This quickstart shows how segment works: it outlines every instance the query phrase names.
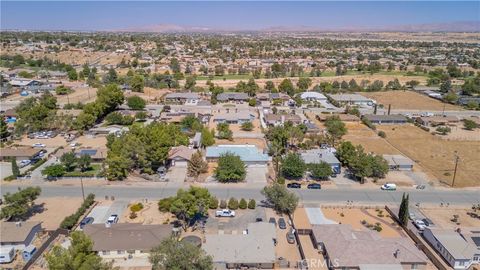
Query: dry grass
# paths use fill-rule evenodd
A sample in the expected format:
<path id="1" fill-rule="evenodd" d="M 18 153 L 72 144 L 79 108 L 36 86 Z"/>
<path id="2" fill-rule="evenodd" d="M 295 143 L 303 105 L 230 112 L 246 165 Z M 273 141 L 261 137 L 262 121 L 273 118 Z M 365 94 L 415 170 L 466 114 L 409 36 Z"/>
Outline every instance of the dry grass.
<path id="1" fill-rule="evenodd" d="M 412 125 L 405 125 L 403 126 L 378 126 L 377 128 L 384 131 L 387 135 L 386 140 L 392 145 L 431 173 L 443 183 L 451 184 L 455 165 L 455 150 L 460 158 L 456 177 L 455 187 L 477 186 L 480 185 L 480 141 L 460 141 L 444 140 L 420 129 Z"/>
<path id="2" fill-rule="evenodd" d="M 431 219 L 435 225 L 441 228 L 446 229 L 455 229 L 460 226 L 465 227 L 480 227 L 480 219 L 472 217 L 466 214 L 471 210 L 461 209 L 435 208 L 437 209 L 421 209 L 421 212 Z M 458 224 L 451 221 L 454 215 L 458 215 Z"/>
<path id="3" fill-rule="evenodd" d="M 385 92 L 371 92 L 367 93 L 363 92 L 359 93 L 369 98 L 376 100 L 378 104 L 383 104 L 386 108 L 390 103 L 393 109 L 420 110 L 425 110 L 442 111 L 445 105 L 445 110 L 461 110 L 462 108 L 458 106 L 443 103 L 440 101 L 418 93 L 411 91 L 387 91 Z"/>
<path id="4" fill-rule="evenodd" d="M 346 125 L 348 132 L 343 138 L 344 140 L 351 141 L 354 145 L 361 144 L 367 152 L 373 152 L 377 154 L 399 154 L 400 152 L 391 145 L 385 140 L 377 135 L 375 132 L 364 125 L 360 123 L 346 123 Z"/>
<path id="5" fill-rule="evenodd" d="M 216 145 L 241 145 L 245 144 L 252 145 L 256 145 L 259 149 L 263 150 L 266 149 L 266 143 L 265 139 L 253 138 L 235 138 L 233 141 L 216 139 L 215 142 Z"/>

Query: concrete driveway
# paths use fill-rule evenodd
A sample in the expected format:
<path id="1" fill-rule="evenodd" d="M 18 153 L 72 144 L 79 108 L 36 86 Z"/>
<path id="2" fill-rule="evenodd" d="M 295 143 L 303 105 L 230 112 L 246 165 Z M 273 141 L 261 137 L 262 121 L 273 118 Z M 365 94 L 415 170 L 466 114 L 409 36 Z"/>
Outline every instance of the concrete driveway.
<path id="1" fill-rule="evenodd" d="M 261 183 L 266 184 L 267 182 L 267 177 L 266 175 L 269 169 L 265 166 L 248 166 L 247 169 L 246 182 L 249 183 Z"/>
<path id="2" fill-rule="evenodd" d="M 172 168 L 171 166 L 166 174 L 166 176 L 169 182 L 182 183 L 184 182 L 186 177 L 187 171 L 187 166 L 173 166 Z"/>
<path id="3" fill-rule="evenodd" d="M 88 216 L 94 218 L 94 220 L 93 224 L 101 224 L 105 223 L 110 215 L 115 214 L 117 214 L 121 219 L 122 214 L 128 206 L 128 201 L 116 201 L 109 205 L 101 206 L 97 206 L 93 209 L 92 210 Z M 120 219 L 119 222 L 123 222 Z"/>
<path id="4" fill-rule="evenodd" d="M 0 162 L 0 175 L 1 179 L 5 179 L 4 178 L 9 176 L 12 175 L 12 167 L 10 162 Z"/>

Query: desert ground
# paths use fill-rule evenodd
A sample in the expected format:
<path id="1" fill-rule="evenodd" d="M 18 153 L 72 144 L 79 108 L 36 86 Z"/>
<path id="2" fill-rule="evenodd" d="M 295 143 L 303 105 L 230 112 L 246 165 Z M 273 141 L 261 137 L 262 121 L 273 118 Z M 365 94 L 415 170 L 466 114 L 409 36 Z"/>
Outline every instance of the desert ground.
<path id="1" fill-rule="evenodd" d="M 49 198 L 41 198 L 36 200 L 34 209 L 36 210 L 36 213 L 32 215 L 33 216 L 27 220 L 32 221 L 38 221 L 42 222 L 42 227 L 47 230 L 54 230 L 58 228 L 65 217 L 75 213 L 80 206 L 82 202 L 82 198 L 62 197 L 53 197 Z"/>
<path id="2" fill-rule="evenodd" d="M 445 229 L 450 229 L 454 230 L 460 226 L 465 227 L 480 227 L 480 219 L 472 217 L 467 214 L 468 212 L 472 212 L 471 210 L 461 209 L 457 209 L 449 208 L 443 207 L 445 208 L 420 209 L 420 213 L 421 212 L 431 219 L 434 224 L 439 227 Z M 458 215 L 458 219 L 456 223 L 452 221 L 454 215 Z"/>
<path id="3" fill-rule="evenodd" d="M 366 126 L 360 123 L 350 123 L 346 122 L 346 126 L 348 131 L 344 137 L 343 135 L 343 140 L 350 141 L 355 145 L 361 144 L 367 152 L 373 152 L 377 154 L 400 154 L 400 151 L 390 144 L 387 141 L 380 137 L 372 130 Z"/>
<path id="4" fill-rule="evenodd" d="M 424 169 L 431 173 L 444 184 L 451 185 L 455 166 L 455 153 L 459 156 L 459 160 L 455 184 L 455 187 L 459 187 L 476 186 L 480 185 L 480 145 L 480 141 L 462 141 L 444 140 L 423 130 L 412 125 L 404 125 L 400 126 L 377 126 L 377 129 L 383 131 L 387 134 L 386 141 L 399 151 L 407 156 L 416 162 Z"/>
<path id="5" fill-rule="evenodd" d="M 376 100 L 378 104 L 383 104 L 386 109 L 390 103 L 391 105 L 391 109 L 420 110 L 442 111 L 445 105 L 445 110 L 462 110 L 461 107 L 450 104 L 446 104 L 440 101 L 418 93 L 411 91 L 387 91 L 383 92 L 366 92 L 358 93 L 372 99 Z"/>

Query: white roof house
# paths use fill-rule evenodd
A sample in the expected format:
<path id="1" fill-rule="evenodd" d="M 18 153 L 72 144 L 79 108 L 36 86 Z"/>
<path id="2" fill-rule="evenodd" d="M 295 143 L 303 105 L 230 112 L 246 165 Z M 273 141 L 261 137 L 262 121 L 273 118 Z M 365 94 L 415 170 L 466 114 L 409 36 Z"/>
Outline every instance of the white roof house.
<path id="1" fill-rule="evenodd" d="M 327 99 L 328 98 L 324 95 L 320 93 L 316 92 L 302 92 L 300 96 L 302 100 L 317 101 L 326 101 Z"/>

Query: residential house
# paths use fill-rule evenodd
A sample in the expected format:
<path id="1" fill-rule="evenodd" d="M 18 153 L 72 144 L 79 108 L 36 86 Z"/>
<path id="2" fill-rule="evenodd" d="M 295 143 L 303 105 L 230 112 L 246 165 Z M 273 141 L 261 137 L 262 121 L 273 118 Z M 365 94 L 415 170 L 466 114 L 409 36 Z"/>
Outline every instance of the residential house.
<path id="1" fill-rule="evenodd" d="M 418 123 L 425 126 L 430 126 L 434 127 L 440 125 L 446 125 L 450 124 L 457 123 L 459 122 L 459 118 L 455 116 L 433 116 L 429 117 L 418 117 L 414 120 Z"/>
<path id="2" fill-rule="evenodd" d="M 36 80 L 28 79 L 17 78 L 12 80 L 8 83 L 13 87 L 15 87 L 22 88 L 30 86 L 38 85 L 42 84 L 40 82 Z"/>
<path id="3" fill-rule="evenodd" d="M 277 126 L 285 124 L 286 122 L 290 122 L 295 125 L 301 124 L 302 123 L 302 119 L 299 115 L 291 114 L 274 114 L 268 113 L 270 114 L 265 114 L 264 117 L 265 123 L 269 126 Z"/>
<path id="4" fill-rule="evenodd" d="M 275 263 L 276 259 L 275 250 L 276 232 L 274 224 L 265 222 L 258 222 L 254 223 L 249 223 L 245 234 L 231 234 L 205 235 L 206 242 L 202 247 L 208 255 L 212 256 L 215 270 L 226 269 L 271 269 L 275 268 Z"/>
<path id="5" fill-rule="evenodd" d="M 395 115 L 380 115 L 370 114 L 362 116 L 367 119 L 372 123 L 382 125 L 387 124 L 398 125 L 407 123 L 407 117 L 404 116 L 399 114 Z"/>
<path id="6" fill-rule="evenodd" d="M 18 161 L 23 160 L 29 160 L 34 158 L 38 155 L 41 150 L 41 149 L 29 147 L 13 147 L 11 148 L 1 148 L 0 151 L 0 160 L 3 161 L 7 161 L 13 158 Z"/>
<path id="7" fill-rule="evenodd" d="M 12 247 L 16 250 L 23 250 L 33 242 L 37 235 L 42 229 L 40 222 L 33 222 L 29 221 L 25 222 L 6 222 L 2 221 L 0 224 L 0 245 L 2 248 L 7 247 Z"/>
<path id="8" fill-rule="evenodd" d="M 78 157 L 82 156 L 83 155 L 87 155 L 91 157 L 92 162 L 102 162 L 106 159 L 107 155 L 107 149 L 103 148 L 80 148 L 75 151 L 75 155 Z"/>
<path id="9" fill-rule="evenodd" d="M 334 94 L 329 96 L 336 102 L 341 105 L 346 105 L 365 106 L 373 106 L 376 102 L 373 100 L 369 98 L 363 96 L 359 94 Z"/>
<path id="10" fill-rule="evenodd" d="M 333 172 L 337 174 L 341 173 L 341 165 L 340 161 L 336 158 L 335 154 L 335 149 L 333 148 L 329 148 L 325 149 L 311 149 L 301 153 L 300 154 L 301 157 L 306 164 L 318 164 L 322 162 L 324 162 L 330 165 L 332 169 Z"/>
<path id="11" fill-rule="evenodd" d="M 312 233 L 311 237 L 315 247 L 319 249 L 324 255 L 330 269 L 397 269 L 426 269 L 427 259 L 425 255 L 407 238 L 382 238 L 378 232 L 371 230 L 359 231 L 353 229 L 351 225 L 345 224 L 322 224 L 312 226 Z"/>
<path id="12" fill-rule="evenodd" d="M 168 163 L 171 165 L 169 166 L 185 167 L 187 166 L 191 159 L 191 157 L 196 150 L 190 148 L 182 145 L 183 146 L 173 147 L 171 148 L 168 154 Z"/>
<path id="13" fill-rule="evenodd" d="M 101 135 L 116 134 L 116 135 L 120 134 L 129 130 L 129 128 L 127 127 L 122 126 L 118 125 L 108 125 L 110 126 L 102 127 L 98 127 L 89 129 L 89 133 L 96 135 Z"/>
<path id="14" fill-rule="evenodd" d="M 309 121 L 304 123 L 304 124 L 307 128 L 306 133 L 308 135 L 315 135 L 321 133 L 322 131 L 315 123 Z"/>
<path id="15" fill-rule="evenodd" d="M 240 124 L 253 121 L 255 119 L 255 115 L 254 115 L 249 111 L 236 111 L 238 112 L 216 114 L 214 117 L 213 122 L 217 123 Z"/>
<path id="16" fill-rule="evenodd" d="M 315 101 L 319 102 L 322 101 L 326 102 L 327 101 L 327 97 L 324 95 L 318 92 L 315 92 L 312 91 L 308 92 L 304 92 L 300 94 L 301 99 L 308 101 Z"/>
<path id="17" fill-rule="evenodd" d="M 214 162 L 218 161 L 219 157 L 227 153 L 231 153 L 240 157 L 241 160 L 248 166 L 266 166 L 270 159 L 268 155 L 262 152 L 254 145 L 220 145 L 216 146 L 211 146 L 206 148 L 206 159 L 210 162 Z"/>
<path id="18" fill-rule="evenodd" d="M 480 104 L 480 96 L 460 96 L 457 101 L 457 103 L 463 106 L 465 106 L 472 102 L 478 104 Z"/>
<path id="19" fill-rule="evenodd" d="M 350 114 L 320 114 L 315 117 L 320 121 L 326 121 L 328 118 L 333 117 L 338 117 L 341 121 L 346 122 L 359 122 L 360 120 L 360 118 L 358 116 Z"/>
<path id="20" fill-rule="evenodd" d="M 428 227 L 423 231 L 423 236 L 427 241 L 445 260 L 449 265 L 455 269 L 469 269 L 474 264 L 480 264 L 480 227 L 474 228 L 462 228 L 455 231 Z"/>
<path id="21" fill-rule="evenodd" d="M 246 93 L 236 92 L 225 92 L 217 95 L 217 101 L 222 102 L 227 102 L 231 101 L 238 102 L 248 101 L 250 99 L 248 95 Z"/>
<path id="22" fill-rule="evenodd" d="M 185 93 L 180 93 L 174 92 L 176 93 L 170 93 L 165 96 L 165 101 L 168 103 L 177 103 L 187 105 L 195 105 L 199 102 L 201 98 L 199 94 L 195 93 L 189 93 L 191 92 Z"/>
<path id="23" fill-rule="evenodd" d="M 409 171 L 413 170 L 414 162 L 410 159 L 409 158 L 402 155 L 383 155 L 383 157 L 387 162 L 390 170 Z"/>
<path id="24" fill-rule="evenodd" d="M 115 259 L 140 258 L 148 258 L 150 250 L 158 245 L 165 239 L 171 236 L 173 231 L 171 225 L 163 224 L 147 225 L 136 223 L 118 223 L 114 224 L 89 224 L 85 226 L 83 230 L 86 235 L 88 235 L 93 242 L 93 250 L 101 257 L 106 260 Z"/>

